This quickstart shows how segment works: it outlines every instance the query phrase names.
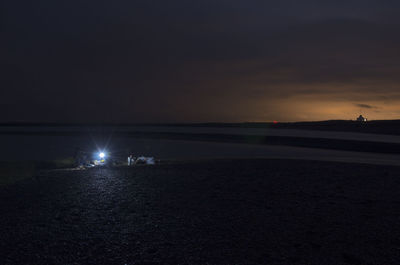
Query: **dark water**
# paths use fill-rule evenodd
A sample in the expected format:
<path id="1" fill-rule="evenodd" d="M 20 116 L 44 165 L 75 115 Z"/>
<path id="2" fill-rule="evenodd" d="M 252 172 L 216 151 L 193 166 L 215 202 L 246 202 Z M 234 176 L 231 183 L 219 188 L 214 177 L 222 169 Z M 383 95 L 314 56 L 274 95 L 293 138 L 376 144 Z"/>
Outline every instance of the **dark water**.
<path id="1" fill-rule="evenodd" d="M 72 157 L 78 148 L 94 153 L 103 150 L 112 154 L 119 155 L 121 159 L 125 159 L 125 154 L 130 153 L 137 155 L 152 156 L 158 159 L 193 159 L 224 158 L 281 158 L 337 161 L 400 165 L 400 156 L 351 152 L 283 146 L 270 146 L 227 143 L 186 141 L 180 140 L 148 139 L 140 139 L 115 134 L 116 131 L 133 130 L 134 128 L 121 127 L 107 128 L 57 127 L 31 127 L 27 128 L 15 127 L 1 127 L 0 132 L 20 130 L 41 132 L 46 131 L 61 131 L 65 132 L 84 131 L 80 136 L 22 135 L 4 134 L 0 135 L 0 161 L 51 160 Z M 298 135 L 298 130 L 277 130 L 242 128 L 190 128 L 168 127 L 135 127 L 136 131 L 201 133 L 252 134 L 276 135 L 280 133 L 284 134 Z M 350 138 L 358 136 L 385 141 L 398 141 L 396 137 L 392 139 L 383 136 L 349 133 L 343 133 L 338 136 Z M 301 136 L 307 135 L 316 137 L 329 136 L 326 132 L 302 131 Z"/>
<path id="2" fill-rule="evenodd" d="M 137 139 L 129 137 L 108 137 L 74 136 L 8 136 L 0 136 L 0 143 L 2 151 L 0 155 L 0 160 L 51 160 L 64 158 L 73 156 L 77 148 L 92 152 L 104 151 L 120 157 L 128 153 L 132 153 L 135 155 L 153 156 L 161 159 L 186 159 L 209 158 L 240 157 L 262 157 L 280 154 L 291 153 L 286 151 L 287 148 L 294 149 L 290 147 L 274 147 L 240 144 L 173 140 L 153 139 Z"/>
<path id="3" fill-rule="evenodd" d="M 253 135 L 274 136 L 302 137 L 311 138 L 343 139 L 350 140 L 368 141 L 381 142 L 400 143 L 400 136 L 396 135 L 374 134 L 351 132 L 325 131 L 309 130 L 285 129 L 255 128 L 225 127 L 227 128 L 215 127 L 165 126 L 109 126 L 107 127 L 91 126 L 33 126 L 29 127 L 13 126 L 4 126 L 0 128 L 0 133 L 17 131 L 21 132 L 82 132 L 88 135 L 101 133 L 106 137 L 117 132 L 157 132 L 180 133 L 188 133 L 203 134 L 201 133 L 214 134 Z"/>

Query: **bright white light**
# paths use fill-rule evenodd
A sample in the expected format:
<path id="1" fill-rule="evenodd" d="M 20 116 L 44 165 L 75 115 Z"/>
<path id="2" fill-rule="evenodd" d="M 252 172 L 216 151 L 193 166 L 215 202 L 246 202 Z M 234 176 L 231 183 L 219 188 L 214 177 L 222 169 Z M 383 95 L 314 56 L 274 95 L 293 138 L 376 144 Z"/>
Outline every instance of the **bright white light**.
<path id="1" fill-rule="evenodd" d="M 100 158 L 104 158 L 105 157 L 105 153 L 104 152 L 100 152 L 99 155 Z"/>

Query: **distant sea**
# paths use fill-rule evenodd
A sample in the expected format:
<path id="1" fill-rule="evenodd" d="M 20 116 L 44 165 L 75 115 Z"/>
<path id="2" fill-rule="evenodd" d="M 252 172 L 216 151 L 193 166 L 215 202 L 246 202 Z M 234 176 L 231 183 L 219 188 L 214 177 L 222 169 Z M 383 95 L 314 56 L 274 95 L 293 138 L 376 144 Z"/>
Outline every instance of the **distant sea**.
<path id="1" fill-rule="evenodd" d="M 18 161 L 33 160 L 38 161 L 60 159 L 74 156 L 77 149 L 82 149 L 92 153 L 103 151 L 120 156 L 124 156 L 129 153 L 136 155 L 152 156 L 162 159 L 174 159 L 221 158 L 239 158 L 267 157 L 272 155 L 277 156 L 295 156 L 298 149 L 287 147 L 276 147 L 229 143 L 207 142 L 201 142 L 184 140 L 150 139 L 129 136 L 129 132 L 158 133 L 202 134 L 247 135 L 279 136 L 296 137 L 339 139 L 400 143 L 400 136 L 388 135 L 365 134 L 350 132 L 339 132 L 286 129 L 223 127 L 213 127 L 155 126 L 52 126 L 0 126 L 0 161 Z M 299 151 L 299 156 L 304 154 Z"/>

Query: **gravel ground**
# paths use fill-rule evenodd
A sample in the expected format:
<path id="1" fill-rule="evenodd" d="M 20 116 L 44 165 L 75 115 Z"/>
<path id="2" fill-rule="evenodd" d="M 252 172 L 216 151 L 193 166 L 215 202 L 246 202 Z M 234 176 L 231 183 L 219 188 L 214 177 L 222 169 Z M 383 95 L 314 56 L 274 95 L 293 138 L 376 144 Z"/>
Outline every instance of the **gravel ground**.
<path id="1" fill-rule="evenodd" d="M 100 168 L 83 171 L 48 171 L 45 175 L 0 188 L 0 264 L 286 264 L 378 264 L 400 264 L 400 167 L 395 167 L 292 160 L 221 160 L 215 161 L 179 162 L 163 165 L 108 169 Z"/>

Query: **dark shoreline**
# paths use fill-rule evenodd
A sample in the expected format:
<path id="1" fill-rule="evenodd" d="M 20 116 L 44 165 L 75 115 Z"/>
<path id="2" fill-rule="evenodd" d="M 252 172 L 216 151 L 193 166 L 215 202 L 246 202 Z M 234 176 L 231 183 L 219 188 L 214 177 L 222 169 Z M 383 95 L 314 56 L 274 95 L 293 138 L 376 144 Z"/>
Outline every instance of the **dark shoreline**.
<path id="1" fill-rule="evenodd" d="M 0 263 L 5 264 L 220 264 L 271 264 L 275 265 L 300 264 L 318 265 L 355 264 L 399 264 L 400 232 L 398 224 L 400 208 L 400 182 L 398 177 L 399 167 L 366 165 L 330 162 L 247 159 L 176 163 L 163 165 L 109 169 L 95 169 L 84 171 L 51 171 L 46 175 L 24 180 L 12 185 L 0 187 L 0 237 Z"/>

